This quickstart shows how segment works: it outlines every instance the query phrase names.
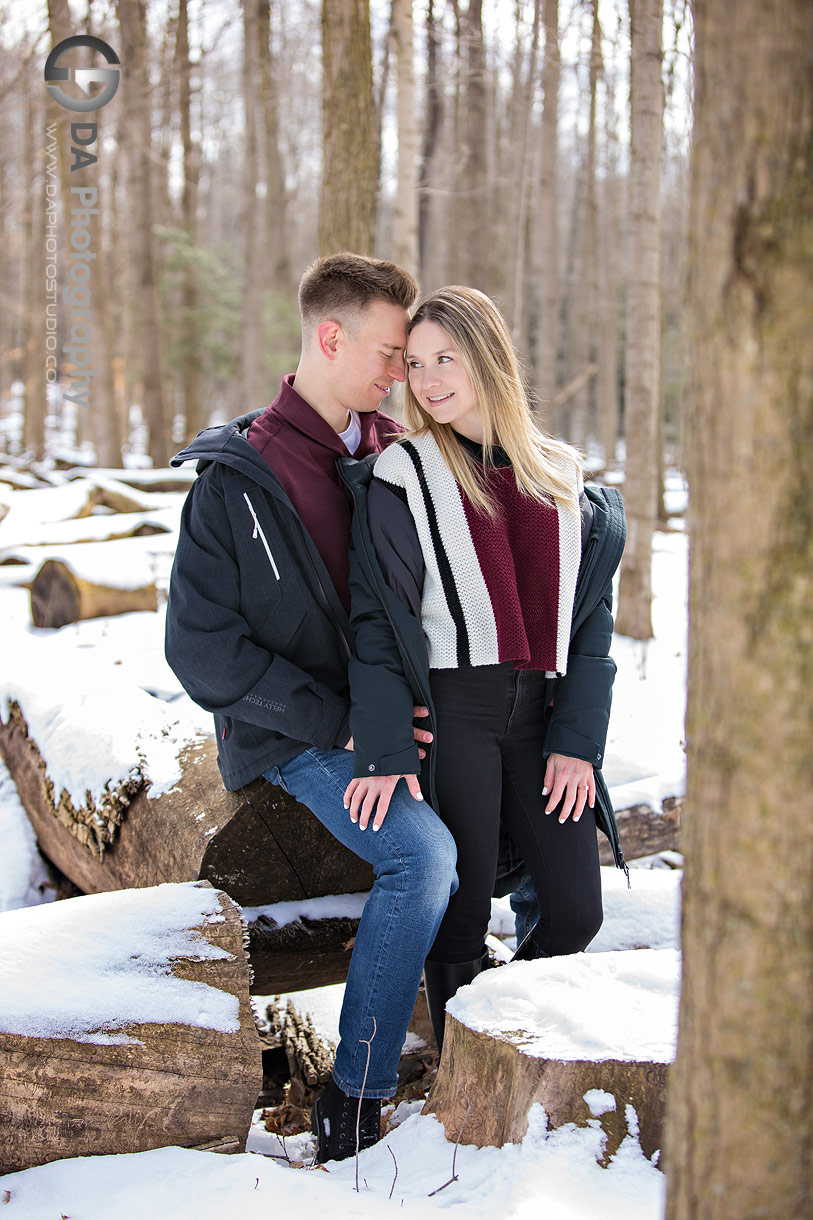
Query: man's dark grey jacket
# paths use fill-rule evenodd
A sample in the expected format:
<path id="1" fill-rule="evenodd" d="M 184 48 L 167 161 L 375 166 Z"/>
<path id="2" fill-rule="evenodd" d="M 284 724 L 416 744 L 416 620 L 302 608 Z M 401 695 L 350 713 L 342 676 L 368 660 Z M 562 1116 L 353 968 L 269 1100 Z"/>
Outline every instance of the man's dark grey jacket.
<path id="1" fill-rule="evenodd" d="M 323 750 L 344 747 L 350 738 L 348 675 L 351 640 L 350 622 L 318 551 L 274 473 L 245 437 L 249 425 L 261 412 L 255 412 L 223 426 L 206 430 L 173 459 L 173 465 L 197 459 L 199 476 L 186 499 L 170 588 L 165 643 L 167 660 L 194 701 L 214 714 L 220 770 L 226 787 L 233 790 L 253 780 L 269 768 L 313 745 Z"/>

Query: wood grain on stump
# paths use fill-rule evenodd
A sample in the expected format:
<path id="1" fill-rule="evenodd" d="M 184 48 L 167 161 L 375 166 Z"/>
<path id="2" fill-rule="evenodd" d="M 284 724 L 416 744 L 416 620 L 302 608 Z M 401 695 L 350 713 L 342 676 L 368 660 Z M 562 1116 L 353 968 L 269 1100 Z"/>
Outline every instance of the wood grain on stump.
<path id="1" fill-rule="evenodd" d="M 219 958 L 180 957 L 172 962 L 172 977 L 201 983 L 236 997 L 240 1028 L 229 1031 L 195 1025 L 150 1022 L 111 1027 L 112 1035 L 126 1034 L 128 1043 L 99 1041 L 0 1031 L 0 1128 L 5 1133 L 0 1148 L 0 1172 L 11 1172 L 65 1157 L 126 1153 L 172 1145 L 243 1151 L 262 1081 L 261 1046 L 249 1001 L 249 966 L 243 943 L 244 928 L 236 907 L 225 895 L 219 893 L 220 921 L 202 920 L 197 930 L 202 939 L 226 952 Z M 40 942 L 30 968 L 42 977 L 43 994 L 48 986 L 49 962 Z M 57 905 L 62 910 L 97 899 L 76 898 Z"/>
<path id="2" fill-rule="evenodd" d="M 444 1125 L 448 1140 L 484 1147 L 521 1142 L 528 1130 L 528 1113 L 534 1102 L 543 1105 L 551 1129 L 571 1122 L 583 1127 L 593 1116 L 583 1095 L 591 1090 L 600 1089 L 616 1097 L 616 1107 L 599 1118 L 607 1139 L 604 1161 L 612 1157 L 631 1128 L 627 1105 L 635 1108 L 641 1148 L 649 1158 L 661 1147 L 669 1064 L 634 1061 L 558 1061 L 528 1055 L 506 1038 L 470 1029 L 447 1013 L 442 1061 L 423 1113 L 434 1113 Z"/>

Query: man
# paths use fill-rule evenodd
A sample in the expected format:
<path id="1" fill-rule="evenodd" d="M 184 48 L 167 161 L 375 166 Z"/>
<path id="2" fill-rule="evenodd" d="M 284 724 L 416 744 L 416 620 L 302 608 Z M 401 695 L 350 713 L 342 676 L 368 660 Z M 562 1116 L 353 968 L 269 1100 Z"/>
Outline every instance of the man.
<path id="1" fill-rule="evenodd" d="M 407 311 L 418 292 L 412 276 L 394 264 L 344 252 L 318 260 L 304 273 L 299 290 L 303 348 L 295 375 L 284 378 L 280 394 L 270 407 L 201 433 L 172 463 L 197 460 L 199 475 L 185 503 L 167 611 L 166 657 L 190 696 L 214 715 L 220 769 L 227 789 L 235 789 L 263 774 L 308 807 L 340 842 L 373 865 L 376 880 L 360 921 L 349 968 L 332 1080 L 315 1103 L 312 1120 L 319 1162 L 347 1157 L 378 1140 L 381 1100 L 395 1093 L 398 1060 L 415 1001 L 423 964 L 456 883 L 454 839 L 422 799 L 415 774 L 397 786 L 385 823 L 376 831 L 351 820 L 342 796 L 353 774 L 347 669 L 352 647 L 349 619 L 348 558 L 350 515 L 335 459 L 380 452 L 399 425 L 377 410 L 404 373 Z M 430 741 L 430 734 L 416 728 L 415 740 Z"/>

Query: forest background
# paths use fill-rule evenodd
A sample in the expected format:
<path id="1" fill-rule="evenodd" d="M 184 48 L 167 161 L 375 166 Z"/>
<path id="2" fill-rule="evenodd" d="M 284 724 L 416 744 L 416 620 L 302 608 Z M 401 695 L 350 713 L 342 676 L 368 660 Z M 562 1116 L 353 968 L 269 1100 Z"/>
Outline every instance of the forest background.
<path id="1" fill-rule="evenodd" d="M 203 426 L 268 404 L 297 358 L 296 280 L 315 254 L 345 247 L 396 259 L 416 270 L 424 291 L 457 280 L 494 295 L 507 313 L 543 425 L 582 447 L 592 472 L 622 474 L 629 533 L 620 582 L 616 630 L 641 641 L 651 637 L 651 548 L 667 462 L 687 471 L 690 500 L 690 636 L 680 1037 L 670 1100 L 668 1217 L 809 1217 L 813 1203 L 813 1020 L 813 861 L 810 726 L 813 721 L 813 510 L 809 477 L 813 426 L 813 6 L 806 0 L 592 0 L 323 0 L 319 3 L 222 0 L 0 0 L 0 441 L 10 460 L 166 465 L 174 449 Z M 45 88 L 44 62 L 58 48 L 65 89 Z M 61 47 L 76 34 L 101 39 L 105 49 Z M 120 65 L 120 86 L 100 103 Z"/>
<path id="2" fill-rule="evenodd" d="M 472 284 L 495 297 L 508 317 L 543 425 L 584 449 L 593 471 L 615 466 L 626 431 L 627 510 L 642 526 L 632 532 L 627 558 L 626 634 L 650 637 L 648 569 L 651 535 L 662 509 L 663 461 L 677 463 L 686 390 L 686 260 L 691 79 L 691 23 L 687 0 L 641 5 L 634 57 L 627 0 L 447 0 L 332 0 L 273 4 L 268 0 L 122 0 L 69 6 L 67 0 L 17 0 L 0 8 L 0 89 L 5 119 L 0 174 L 0 388 L 6 449 L 40 459 L 55 430 L 66 453 L 110 468 L 147 459 L 159 467 L 202 427 L 268 404 L 299 356 L 296 286 L 303 268 L 318 254 L 346 248 L 393 258 L 414 271 L 424 291 L 453 282 Z M 43 64 L 51 49 L 77 33 L 103 39 L 122 63 L 120 89 L 106 104 L 86 113 L 66 109 L 44 86 Z M 60 68 L 104 67 L 99 50 L 79 46 L 63 52 Z M 72 79 L 62 94 L 76 101 L 101 97 L 100 81 L 83 89 Z M 632 107 L 639 138 L 631 149 Z M 87 355 L 92 378 L 76 362 Z"/>

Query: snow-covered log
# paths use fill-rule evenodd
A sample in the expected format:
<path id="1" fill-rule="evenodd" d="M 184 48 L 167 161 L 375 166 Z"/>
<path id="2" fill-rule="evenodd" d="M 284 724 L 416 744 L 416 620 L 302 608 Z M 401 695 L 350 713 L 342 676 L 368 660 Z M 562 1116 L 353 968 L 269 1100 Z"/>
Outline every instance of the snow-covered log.
<path id="1" fill-rule="evenodd" d="M 663 802 L 662 811 L 657 811 L 647 804 L 636 805 L 615 812 L 623 851 L 627 860 L 637 859 L 664 851 L 680 851 L 680 825 L 683 802 L 683 797 L 668 797 Z M 599 853 L 601 865 L 613 864 L 613 857 L 609 842 L 603 834 L 599 833 Z"/>
<path id="2" fill-rule="evenodd" d="M 130 776 L 116 780 L 95 796 L 86 792 L 84 802 L 55 786 L 36 741 L 31 737 L 20 707 L 11 701 L 8 722 L 0 722 L 0 748 L 44 854 L 85 893 L 203 879 L 226 891 L 238 903 L 252 906 L 370 890 L 373 879 L 371 868 L 335 840 L 312 813 L 276 786 L 259 779 L 234 793 L 225 792 L 216 762 L 216 748 L 212 739 L 200 738 L 179 745 L 176 779 L 153 795 L 149 761 L 140 764 L 135 748 Z M 101 742 L 79 728 L 74 750 L 98 751 Z M 285 987 L 310 985 L 286 976 Z M 71 731 L 70 716 L 61 729 L 63 738 Z M 283 990 L 281 983 L 266 990 Z M 347 941 L 346 928 L 338 932 Z"/>
<path id="3" fill-rule="evenodd" d="M 481 1146 L 520 1142 L 526 1133 L 528 1111 L 535 1102 L 543 1106 L 551 1129 L 567 1123 L 600 1123 L 606 1135 L 605 1160 L 613 1156 L 626 1134 L 637 1135 L 648 1158 L 661 1148 L 667 1078 L 676 1040 L 679 957 L 676 950 L 663 949 L 577 955 L 509 965 L 482 973 L 470 986 L 461 989 L 447 1007 L 443 1053 L 437 1077 L 423 1112 L 437 1114 L 450 1140 Z"/>
<path id="4" fill-rule="evenodd" d="M 49 559 L 42 564 L 30 585 L 31 611 L 34 625 L 40 628 L 58 628 L 77 621 L 139 611 L 156 611 L 158 606 L 158 593 L 154 583 L 136 587 L 123 587 L 112 584 L 97 584 L 84 579 L 65 561 Z"/>
<path id="5" fill-rule="evenodd" d="M 135 1152 L 173 1145 L 243 1152 L 262 1079 L 261 1044 L 249 1002 L 249 967 L 244 945 L 244 926 L 234 903 L 206 883 L 166 886 L 76 898 L 0 914 L 0 1130 L 0 1172 L 9 1172 L 67 1157 Z"/>

